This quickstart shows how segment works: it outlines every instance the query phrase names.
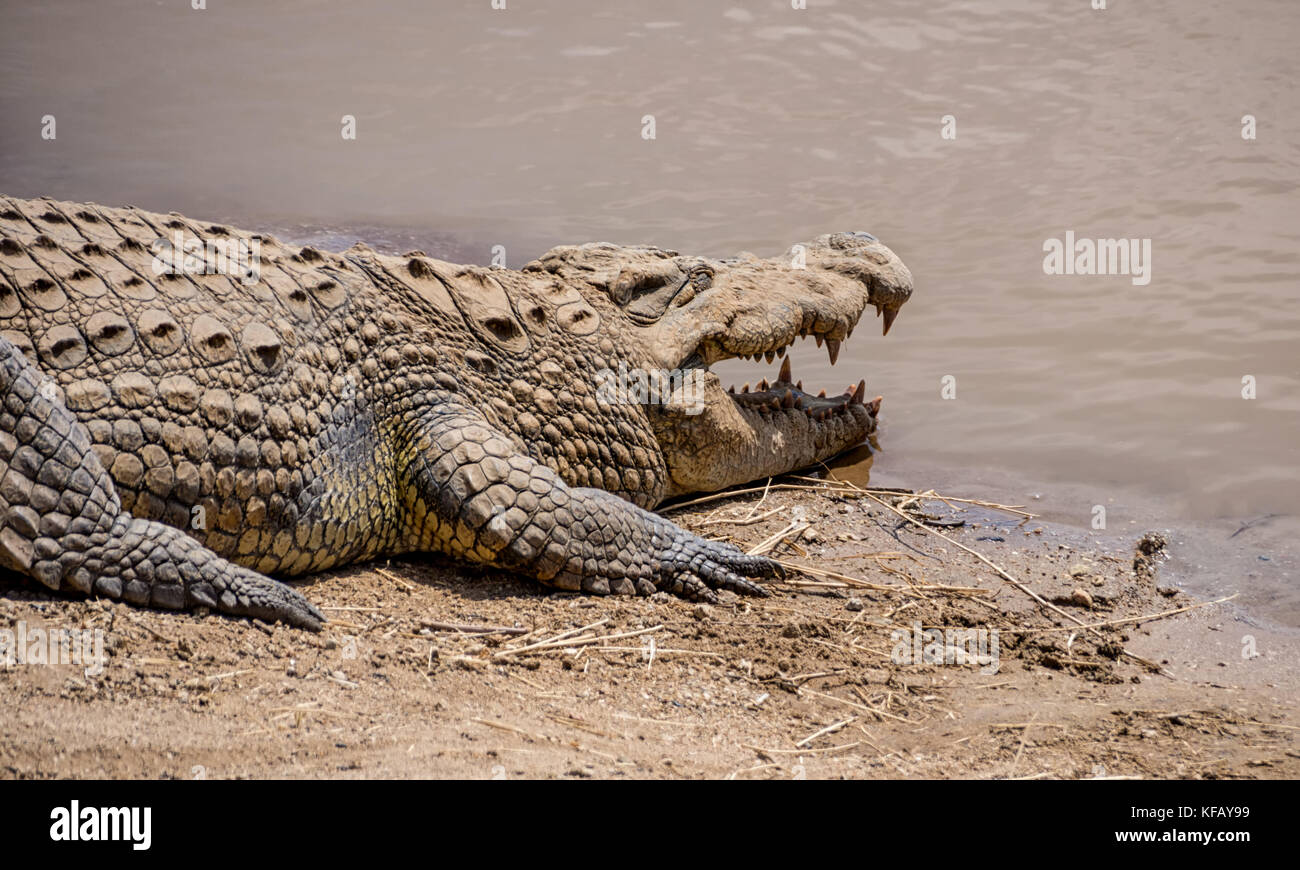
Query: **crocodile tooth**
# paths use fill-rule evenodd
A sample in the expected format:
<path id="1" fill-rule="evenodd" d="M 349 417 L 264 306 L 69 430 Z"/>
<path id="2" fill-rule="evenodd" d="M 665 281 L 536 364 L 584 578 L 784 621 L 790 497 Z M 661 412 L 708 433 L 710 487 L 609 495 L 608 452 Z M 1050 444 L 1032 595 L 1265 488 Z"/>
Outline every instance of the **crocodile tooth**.
<path id="1" fill-rule="evenodd" d="M 883 311 L 883 305 L 879 304 L 875 305 L 878 319 L 882 315 Z"/>
<path id="2" fill-rule="evenodd" d="M 789 383 L 792 375 L 790 359 L 787 357 L 783 362 L 778 378 L 778 383 Z"/>
<path id="3" fill-rule="evenodd" d="M 801 380 L 796 383 L 796 389 L 800 390 L 801 392 L 803 389 L 802 382 Z"/>
<path id="4" fill-rule="evenodd" d="M 865 381 L 864 379 L 859 382 L 855 391 L 854 390 L 852 401 L 858 404 L 862 404 L 865 396 Z"/>
<path id="5" fill-rule="evenodd" d="M 782 346 L 784 347 L 779 348 L 776 352 L 777 357 L 781 358 L 785 358 L 786 350 L 786 346 Z"/>
<path id="6" fill-rule="evenodd" d="M 748 382 L 746 382 L 743 387 L 741 392 L 744 393 L 748 393 L 750 389 L 750 386 Z"/>
<path id="7" fill-rule="evenodd" d="M 769 386 L 768 381 L 764 378 L 758 383 L 756 390 L 760 392 L 765 392 L 769 390 Z"/>
<path id="8" fill-rule="evenodd" d="M 823 344 L 823 337 L 821 334 L 817 334 L 814 336 L 815 338 L 816 345 L 819 349 Z"/>
<path id="9" fill-rule="evenodd" d="M 882 335 L 887 335 L 888 332 L 898 313 L 899 309 L 895 308 L 887 310 L 884 314 Z"/>
<path id="10" fill-rule="evenodd" d="M 849 340 L 852 336 L 854 327 L 850 326 L 847 330 L 845 340 Z"/>
<path id="11" fill-rule="evenodd" d="M 826 342 L 829 357 L 832 367 L 837 361 L 842 341 L 828 338 Z"/>
<path id="12" fill-rule="evenodd" d="M 734 394 L 735 393 L 735 389 L 734 384 L 730 386 L 729 385 L 728 392 L 732 394 Z"/>
<path id="13" fill-rule="evenodd" d="M 770 350 L 764 353 L 764 357 L 766 362 L 770 364 L 774 361 L 775 357 L 775 352 Z"/>
<path id="14" fill-rule="evenodd" d="M 781 397 L 781 404 L 783 408 L 788 409 L 793 408 L 795 404 L 795 399 L 793 393 L 787 389 Z"/>
<path id="15" fill-rule="evenodd" d="M 818 398 L 826 398 L 826 393 L 825 389 L 821 389 L 823 390 L 819 391 Z"/>

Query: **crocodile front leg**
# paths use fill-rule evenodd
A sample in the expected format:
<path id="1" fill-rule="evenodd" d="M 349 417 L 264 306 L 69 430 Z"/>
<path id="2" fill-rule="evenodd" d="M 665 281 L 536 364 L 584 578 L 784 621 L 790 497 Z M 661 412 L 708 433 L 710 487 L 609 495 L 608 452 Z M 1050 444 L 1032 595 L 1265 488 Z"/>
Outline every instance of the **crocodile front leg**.
<path id="1" fill-rule="evenodd" d="M 778 576 L 782 569 L 768 558 L 748 555 L 731 545 L 709 541 L 603 490 L 568 487 L 552 469 L 519 452 L 509 439 L 486 423 L 478 411 L 448 404 L 411 420 L 401 441 L 407 444 L 405 502 L 412 549 L 438 551 L 456 557 L 517 571 L 556 588 L 600 594 L 650 594 L 660 589 L 692 600 L 716 601 L 715 589 L 725 589 L 766 596 L 767 590 L 748 579 Z"/>
<path id="2" fill-rule="evenodd" d="M 9 341 L 0 336 L 0 565 L 15 569 L 56 590 L 71 590 L 173 610 L 203 605 L 226 613 L 282 621 L 316 630 L 325 620 L 322 614 L 297 592 L 267 577 L 227 561 L 172 526 L 134 517 L 123 510 L 112 480 L 92 450 L 87 429 L 42 387 L 43 376 Z"/>

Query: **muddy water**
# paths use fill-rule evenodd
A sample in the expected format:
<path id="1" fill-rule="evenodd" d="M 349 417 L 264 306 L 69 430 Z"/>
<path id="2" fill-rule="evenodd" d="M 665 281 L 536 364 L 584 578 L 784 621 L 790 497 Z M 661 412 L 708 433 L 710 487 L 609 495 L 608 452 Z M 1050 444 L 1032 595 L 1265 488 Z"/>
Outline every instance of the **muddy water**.
<path id="1" fill-rule="evenodd" d="M 918 290 L 887 340 L 859 329 L 834 372 L 811 344 L 794 355 L 797 376 L 836 388 L 861 376 L 886 397 L 875 479 L 1037 495 L 1045 517 L 1088 527 L 1095 505 L 1108 506 L 1108 531 L 1173 526 L 1206 552 L 1186 573 L 1201 588 L 1243 588 L 1282 621 L 1300 624 L 1293 543 L 1300 506 L 1300 118 L 1293 87 L 1300 74 L 1300 5 L 1287 0 L 1204 3 L 1112 0 L 1102 12 L 1085 0 L 905 0 L 770 2 L 510 1 L 505 12 L 475 3 L 215 2 L 195 12 L 185 0 L 7 3 L 0 40 L 0 191 L 181 211 L 346 247 L 355 239 L 485 263 L 498 243 L 515 266 L 557 243 L 604 239 L 720 256 L 745 249 L 767 254 L 829 230 L 867 229 L 891 245 L 913 269 Z M 1044 274 L 1044 242 L 1076 238 L 1150 240 L 1150 277 Z M 769 373 L 733 363 L 725 372 L 740 382 Z M 356 117 L 356 140 L 341 138 L 342 115 Z M 55 116 L 56 139 L 41 138 L 43 116 Z M 1255 139 L 1243 139 L 1243 115 L 1255 117 Z M 1257 398 L 1241 397 L 1249 375 Z"/>

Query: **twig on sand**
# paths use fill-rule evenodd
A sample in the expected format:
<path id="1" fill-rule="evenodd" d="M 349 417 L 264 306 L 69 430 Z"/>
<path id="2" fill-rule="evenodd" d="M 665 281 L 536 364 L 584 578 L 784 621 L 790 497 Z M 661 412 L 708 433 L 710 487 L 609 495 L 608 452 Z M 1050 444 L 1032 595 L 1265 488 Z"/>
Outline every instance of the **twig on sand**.
<path id="1" fill-rule="evenodd" d="M 547 718 L 567 727 L 574 728 L 597 736 L 614 739 L 617 739 L 619 735 L 600 730 L 584 720 L 576 717 L 562 714 L 546 713 Z"/>
<path id="2" fill-rule="evenodd" d="M 532 733 L 520 728 L 504 723 L 479 717 L 473 717 L 469 720 L 495 729 L 517 734 L 533 741 L 539 740 L 544 742 L 549 739 L 545 735 Z"/>
<path id="3" fill-rule="evenodd" d="M 271 721 L 293 715 L 300 719 L 303 715 L 312 714 L 324 716 L 328 718 L 345 719 L 356 718 L 356 714 L 340 712 L 312 706 L 316 702 L 306 702 L 302 704 L 289 707 L 272 707 L 267 711 L 273 714 Z"/>
<path id="4" fill-rule="evenodd" d="M 723 518 L 708 520 L 698 524 L 702 527 L 714 525 L 729 524 L 738 525 L 742 526 L 755 524 L 781 512 L 783 509 L 779 507 L 756 516 L 752 513 L 744 518 Z"/>
<path id="5" fill-rule="evenodd" d="M 861 745 L 864 741 L 855 741 L 850 743 L 815 749 L 808 748 L 790 749 L 775 749 L 755 746 L 750 744 L 741 744 L 748 748 L 761 755 L 769 757 L 777 755 L 815 755 L 828 754 L 846 750 Z"/>
<path id="6" fill-rule="evenodd" d="M 850 586 L 880 591 L 908 594 L 920 591 L 930 591 L 971 596 L 991 595 L 993 591 L 976 587 L 968 587 L 933 584 L 913 584 L 908 588 L 896 585 L 875 583 L 841 573 L 799 563 L 776 559 L 775 561 L 784 568 L 813 576 L 835 580 Z"/>
<path id="7" fill-rule="evenodd" d="M 719 658 L 725 658 L 722 654 L 710 651 L 665 648 L 655 647 L 653 651 L 655 655 L 680 655 Z M 596 646 L 589 649 L 594 652 L 633 652 L 645 654 L 649 651 L 649 647 L 617 646 Z"/>
<path id="8" fill-rule="evenodd" d="M 663 623 L 652 627 L 631 631 L 612 634 L 588 637 L 565 638 L 557 640 L 545 641 L 516 649 L 504 650 L 493 654 L 493 659 L 500 659 L 523 653 L 552 651 L 558 649 L 564 649 L 587 646 L 612 640 L 617 640 L 642 635 L 664 629 Z"/>
<path id="9" fill-rule="evenodd" d="M 398 584 L 409 592 L 415 589 L 415 585 L 412 584 L 393 573 L 381 568 L 375 568 L 376 573 Z"/>
<path id="10" fill-rule="evenodd" d="M 833 733 L 857 720 L 857 716 L 852 716 L 821 729 L 796 742 L 796 747 L 803 747 L 810 743 L 817 738 L 823 736 Z"/>
<path id="11" fill-rule="evenodd" d="M 1038 711 L 1035 711 L 1029 723 L 1026 723 L 1022 731 L 1019 746 L 1010 771 L 1008 774 L 1009 779 L 1013 776 L 1021 758 L 1026 745 L 1027 738 L 1030 728 L 1034 723 L 1038 715 Z"/>
<path id="12" fill-rule="evenodd" d="M 147 632 L 155 638 L 153 639 L 166 643 L 172 643 L 173 639 L 162 634 L 155 630 L 144 622 L 135 618 L 135 617 L 125 611 L 121 611 L 126 617 L 129 622 Z"/>
<path id="13" fill-rule="evenodd" d="M 609 618 L 603 618 L 592 623 L 577 628 L 564 631 L 545 640 L 539 641 L 526 647 L 516 647 L 511 651 L 518 652 L 537 646 L 549 644 L 559 640 L 581 634 L 594 629 L 608 622 Z"/>
<path id="14" fill-rule="evenodd" d="M 1027 519 L 1037 518 L 1038 515 L 1024 511 L 1022 505 L 1016 506 L 1005 505 L 985 500 L 973 499 L 942 495 L 932 489 L 919 493 L 897 489 L 867 488 L 858 487 L 850 482 L 835 478 L 828 468 L 826 468 L 831 480 L 838 484 L 846 484 L 861 492 L 875 495 L 902 496 L 910 496 L 909 500 L 919 500 L 932 499 L 948 502 L 964 503 L 1019 515 Z M 792 476 L 793 479 L 804 481 L 819 482 L 817 478 L 810 478 L 802 476 Z"/>
<path id="15" fill-rule="evenodd" d="M 762 492 L 765 496 L 771 490 L 792 490 L 817 491 L 829 494 L 863 495 L 901 495 L 971 504 L 1017 515 L 1027 519 L 1037 518 L 1037 515 L 1024 511 L 1021 506 L 1002 505 L 994 502 L 940 495 L 931 490 L 919 494 L 905 490 L 873 488 L 866 489 L 833 477 L 829 479 L 833 482 L 799 476 L 790 476 L 793 480 L 806 481 L 811 483 L 772 483 L 770 479 L 765 486 L 729 490 L 666 506 L 660 509 L 659 513 L 667 513 L 690 507 L 730 498 Z"/>
<path id="16" fill-rule="evenodd" d="M 746 519 L 748 521 L 753 518 L 758 509 L 765 503 L 769 493 L 773 478 L 769 477 L 766 482 L 764 487 L 763 494 L 759 501 L 752 507 Z"/>
<path id="17" fill-rule="evenodd" d="M 804 484 L 772 484 L 765 486 L 725 491 L 674 504 L 658 509 L 659 513 L 664 514 L 688 507 L 734 497 L 772 490 L 789 490 L 824 491 L 828 489 L 824 484 L 819 486 L 812 486 Z M 850 493 L 857 491 L 852 489 L 836 489 L 832 488 L 831 491 Z"/>
<path id="18" fill-rule="evenodd" d="M 329 628 L 342 628 L 349 629 L 360 632 L 368 630 L 367 627 L 349 621 L 338 619 L 331 619 L 329 622 Z"/>
<path id="19" fill-rule="evenodd" d="M 1150 621 L 1229 601 L 1238 597 L 1241 593 L 1237 593 L 1212 601 L 1202 602 L 1170 610 L 1133 617 L 1121 618 L 1081 626 L 1088 629 L 1132 623 L 1137 623 Z M 1009 633 L 1017 633 L 1024 634 L 1059 631 L 1077 631 L 1075 626 L 1055 626 L 1047 628 L 1005 629 Z"/>
<path id="20" fill-rule="evenodd" d="M 446 631 L 453 631 L 470 634 L 486 634 L 499 633 L 515 635 L 521 635 L 529 633 L 529 629 L 518 627 L 452 623 L 437 621 L 421 620 L 421 625 L 427 629 Z"/>
<path id="21" fill-rule="evenodd" d="M 909 722 L 906 718 L 869 706 L 803 687 L 799 687 L 801 694 L 807 693 L 820 698 L 836 702 L 874 715 L 881 719 L 888 718 L 903 722 Z"/>
<path id="22" fill-rule="evenodd" d="M 808 521 L 793 520 L 785 527 L 767 538 L 747 551 L 747 555 L 762 555 L 771 551 L 786 538 L 792 535 L 800 534 L 812 525 Z"/>

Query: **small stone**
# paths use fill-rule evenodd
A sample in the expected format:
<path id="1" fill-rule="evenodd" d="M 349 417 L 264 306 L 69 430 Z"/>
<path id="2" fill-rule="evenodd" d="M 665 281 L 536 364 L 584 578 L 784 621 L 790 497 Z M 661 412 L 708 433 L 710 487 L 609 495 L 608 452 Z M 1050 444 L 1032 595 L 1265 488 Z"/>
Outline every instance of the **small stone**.
<path id="1" fill-rule="evenodd" d="M 855 597 L 853 598 L 849 598 L 845 605 L 845 609 L 849 611 L 856 612 L 864 610 L 864 605 L 861 599 Z"/>

